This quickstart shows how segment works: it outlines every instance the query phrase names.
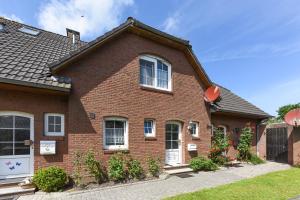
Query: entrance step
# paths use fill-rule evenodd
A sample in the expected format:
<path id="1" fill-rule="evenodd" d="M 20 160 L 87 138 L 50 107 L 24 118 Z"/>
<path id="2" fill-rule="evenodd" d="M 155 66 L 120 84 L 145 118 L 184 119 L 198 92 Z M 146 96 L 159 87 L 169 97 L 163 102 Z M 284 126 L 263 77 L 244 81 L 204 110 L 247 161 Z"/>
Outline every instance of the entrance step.
<path id="1" fill-rule="evenodd" d="M 173 165 L 175 166 L 168 165 L 164 166 L 164 170 L 168 170 L 179 169 L 189 167 L 189 164 L 182 164 L 178 165 Z"/>
<path id="2" fill-rule="evenodd" d="M 26 189 L 19 186 L 19 184 L 23 182 L 25 177 L 20 177 L 22 178 L 14 178 L 4 179 L 0 179 L 0 200 L 7 199 L 14 199 L 19 196 L 21 195 L 28 194 L 33 194 L 35 190 L 35 188 L 26 188 Z"/>
<path id="3" fill-rule="evenodd" d="M 25 177 L 21 177 L 23 178 L 14 178 L 4 179 L 0 179 L 0 189 L 4 187 L 15 185 L 19 184 L 20 183 L 24 180 Z"/>
<path id="4" fill-rule="evenodd" d="M 14 186 L 0 187 L 0 200 L 5 199 L 14 199 L 19 196 L 22 195 L 29 194 L 33 194 L 35 190 L 35 188 L 24 189 L 17 185 L 12 185 Z"/>
<path id="5" fill-rule="evenodd" d="M 185 167 L 181 168 L 171 169 L 165 170 L 166 175 L 167 174 L 172 175 L 178 174 L 187 173 L 193 172 L 194 171 L 190 168 L 188 167 Z"/>

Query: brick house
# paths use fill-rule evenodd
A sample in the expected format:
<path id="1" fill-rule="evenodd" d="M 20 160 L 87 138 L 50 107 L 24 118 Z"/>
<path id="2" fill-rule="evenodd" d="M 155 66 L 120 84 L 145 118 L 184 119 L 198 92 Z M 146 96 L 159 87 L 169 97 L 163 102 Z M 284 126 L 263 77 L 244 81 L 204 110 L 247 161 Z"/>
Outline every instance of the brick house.
<path id="1" fill-rule="evenodd" d="M 213 106 L 205 102 L 203 96 L 206 89 L 213 84 L 195 55 L 189 42 L 157 30 L 131 18 L 113 30 L 88 43 L 81 41 L 78 32 L 67 29 L 67 37 L 5 19 L 0 17 L 0 178 L 5 178 L 32 175 L 36 169 L 52 165 L 60 166 L 71 172 L 74 152 L 93 149 L 105 162 L 113 152 L 123 151 L 144 162 L 147 156 L 158 156 L 165 165 L 177 165 L 188 163 L 192 156 L 207 155 L 210 150 L 212 127 L 218 127 L 234 139 L 238 138 L 239 131 L 246 126 L 250 126 L 256 134 L 258 124 L 269 115 L 221 86 L 221 97 Z M 255 134 L 253 142 L 253 150 L 256 151 L 257 142 Z M 189 151 L 190 144 L 195 145 L 193 151 Z M 228 154 L 234 155 L 235 151 L 233 147 Z M 55 142 L 55 154 L 52 150 L 53 142 Z"/>

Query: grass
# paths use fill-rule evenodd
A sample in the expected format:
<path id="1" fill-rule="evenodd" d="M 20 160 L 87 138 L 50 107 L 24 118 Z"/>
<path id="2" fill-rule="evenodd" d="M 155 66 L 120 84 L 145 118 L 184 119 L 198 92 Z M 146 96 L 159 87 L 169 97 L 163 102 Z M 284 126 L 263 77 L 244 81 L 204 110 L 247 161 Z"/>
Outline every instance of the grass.
<path id="1" fill-rule="evenodd" d="M 300 168 L 293 168 L 288 170 L 270 173 L 268 174 L 250 179 L 243 180 L 238 182 L 226 185 L 221 186 L 214 188 L 201 190 L 197 192 L 184 194 L 173 197 L 167 199 L 170 200 L 222 200 L 259 200 L 284 200 L 300 195 Z"/>

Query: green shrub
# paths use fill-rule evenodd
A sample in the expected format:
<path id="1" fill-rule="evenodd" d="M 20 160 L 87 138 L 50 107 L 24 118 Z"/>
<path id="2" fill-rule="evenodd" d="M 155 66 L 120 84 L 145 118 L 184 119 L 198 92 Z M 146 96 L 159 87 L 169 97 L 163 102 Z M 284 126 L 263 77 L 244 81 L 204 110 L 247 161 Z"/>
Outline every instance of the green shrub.
<path id="1" fill-rule="evenodd" d="M 115 181 L 121 181 L 125 179 L 126 178 L 125 163 L 124 155 L 120 153 L 114 154 L 116 155 L 111 156 L 108 162 L 108 175 L 110 180 Z"/>
<path id="2" fill-rule="evenodd" d="M 265 163 L 266 162 L 257 156 L 258 155 L 251 154 L 250 160 L 249 160 L 252 164 L 256 165 Z"/>
<path id="3" fill-rule="evenodd" d="M 160 172 L 160 162 L 159 158 L 156 159 L 152 157 L 150 157 L 147 159 L 148 169 L 149 173 L 154 177 L 158 177 Z"/>
<path id="4" fill-rule="evenodd" d="M 238 158 L 239 160 L 248 161 L 250 159 L 251 155 L 251 150 L 250 150 L 252 139 L 253 132 L 252 132 L 251 128 L 248 127 L 243 129 L 242 130 L 240 137 L 239 143 L 237 147 L 238 152 Z"/>
<path id="5" fill-rule="evenodd" d="M 223 155 L 215 155 L 217 156 L 212 156 L 211 159 L 214 163 L 220 166 L 222 166 L 230 160 L 225 156 Z"/>
<path id="6" fill-rule="evenodd" d="M 214 128 L 214 134 L 212 138 L 212 145 L 210 151 L 209 158 L 216 164 L 220 165 L 220 166 L 225 164 L 227 161 L 227 159 L 225 155 L 223 155 L 227 152 L 230 145 L 229 142 L 229 138 L 226 136 L 224 136 L 224 133 L 220 130 L 218 128 Z"/>
<path id="7" fill-rule="evenodd" d="M 139 161 L 134 159 L 129 159 L 127 162 L 127 167 L 129 178 L 136 179 L 141 179 L 143 175 L 143 169 Z"/>
<path id="8" fill-rule="evenodd" d="M 200 156 L 200 157 L 193 158 L 190 163 L 190 167 L 194 170 L 192 171 L 214 171 L 218 169 L 218 167 L 212 160 L 208 159 L 205 158 Z"/>
<path id="9" fill-rule="evenodd" d="M 68 179 L 67 180 L 67 175 L 63 169 L 56 167 L 49 167 L 47 168 L 38 170 L 36 174 L 34 175 L 33 180 L 34 184 L 40 189 L 43 191 L 48 192 L 53 192 L 61 190 L 66 184 Z"/>
<path id="10" fill-rule="evenodd" d="M 96 160 L 94 153 L 92 150 L 89 150 L 86 155 L 85 160 L 85 162 L 86 168 L 90 175 L 94 177 L 97 183 L 99 183 L 99 184 L 105 181 L 106 179 L 106 173 L 105 169 L 101 163 L 101 162 Z"/>
<path id="11" fill-rule="evenodd" d="M 74 182 L 75 186 L 80 187 L 82 184 L 82 179 L 83 175 L 82 177 L 83 161 L 83 153 L 78 151 L 76 151 L 74 155 L 73 162 L 73 171 L 72 178 Z"/>

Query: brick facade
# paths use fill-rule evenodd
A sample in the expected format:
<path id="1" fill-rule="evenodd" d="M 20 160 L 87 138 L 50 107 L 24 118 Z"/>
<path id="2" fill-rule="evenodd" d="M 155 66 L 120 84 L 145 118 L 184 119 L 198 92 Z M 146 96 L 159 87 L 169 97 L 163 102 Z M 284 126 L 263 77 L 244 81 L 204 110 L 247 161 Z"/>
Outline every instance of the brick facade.
<path id="1" fill-rule="evenodd" d="M 0 90 L 0 96 L 5 98 L 0 98 L 0 110 L 26 112 L 34 115 L 35 152 L 34 163 L 35 169 L 51 165 L 61 166 L 71 173 L 74 152 L 93 149 L 104 162 L 114 152 L 103 149 L 103 126 L 104 118 L 110 116 L 127 118 L 129 127 L 129 154 L 144 164 L 147 156 L 158 156 L 163 163 L 165 159 L 165 126 L 167 121 L 176 121 L 182 124 L 182 163 L 188 163 L 192 156 L 208 154 L 211 142 L 211 119 L 209 107 L 203 99 L 203 93 L 206 88 L 193 68 L 186 58 L 184 53 L 180 51 L 130 33 L 124 33 L 91 52 L 57 73 L 72 78 L 72 92 L 67 95 L 59 95 L 30 92 L 7 90 Z M 172 92 L 167 92 L 141 87 L 139 83 L 139 56 L 145 54 L 155 55 L 168 61 L 172 67 Z M 65 114 L 65 137 L 49 137 L 43 136 L 44 116 L 48 112 Z M 242 128 L 249 125 L 255 130 L 255 120 L 225 115 L 217 115 L 213 114 L 212 119 L 213 125 L 226 125 L 228 135 L 232 134 L 233 128 Z M 53 156 L 40 156 L 39 151 L 39 140 L 57 140 L 57 154 Z M 147 117 L 156 121 L 156 136 L 152 138 L 144 138 L 144 121 Z M 198 122 L 200 126 L 199 138 L 192 138 L 187 128 L 190 120 Z M 198 150 L 191 154 L 186 150 L 189 143 L 197 144 Z M 235 151 L 230 149 L 229 155 L 234 155 Z M 96 118 L 90 118 L 90 113 L 94 114 Z M 254 137 L 253 146 L 254 151 L 256 142 Z"/>
<path id="2" fill-rule="evenodd" d="M 226 133 L 229 138 L 234 141 L 235 136 L 236 137 L 238 138 L 240 133 L 243 128 L 247 127 L 251 127 L 253 134 L 252 147 L 252 151 L 255 155 L 256 153 L 256 128 L 257 120 L 249 118 L 238 116 L 233 116 L 221 114 L 212 114 L 212 124 L 216 127 L 220 126 L 221 125 L 226 127 Z M 235 157 L 237 154 L 236 144 L 230 147 L 230 148 L 227 155 L 230 157 Z M 236 129 L 240 130 L 238 131 L 234 130 Z"/>

